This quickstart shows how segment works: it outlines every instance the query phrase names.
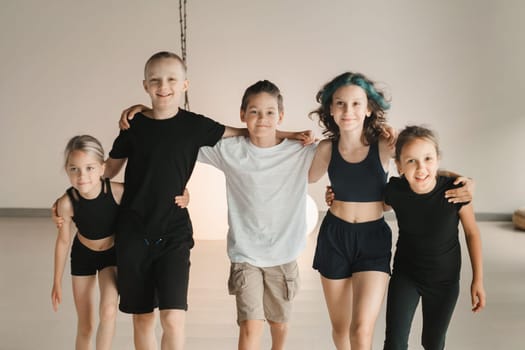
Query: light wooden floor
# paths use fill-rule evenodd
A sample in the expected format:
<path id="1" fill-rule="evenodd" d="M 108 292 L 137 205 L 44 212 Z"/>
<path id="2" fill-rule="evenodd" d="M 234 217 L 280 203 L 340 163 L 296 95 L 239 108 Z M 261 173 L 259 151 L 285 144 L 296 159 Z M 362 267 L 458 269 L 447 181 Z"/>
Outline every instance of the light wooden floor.
<path id="1" fill-rule="evenodd" d="M 50 350 L 73 349 L 76 321 L 70 286 L 70 275 L 66 276 L 64 283 L 65 300 L 58 314 L 52 311 L 50 297 L 55 230 L 49 219 L 37 218 L 0 218 L 0 350 Z M 461 294 L 448 334 L 447 349 L 475 350 L 486 349 L 525 349 L 525 233 L 515 231 L 509 222 L 480 222 L 484 246 L 485 278 L 489 304 L 483 313 L 474 316 L 470 311 L 469 299 L 470 265 L 464 249 L 464 263 Z M 238 329 L 236 325 L 234 299 L 227 294 L 226 285 L 229 264 L 225 251 L 225 241 L 197 241 L 192 253 L 192 266 L 189 297 L 190 308 L 187 315 L 187 350 L 236 349 Z M 307 248 L 299 260 L 302 279 L 302 289 L 296 299 L 288 342 L 288 350 L 333 349 L 330 326 L 317 273 L 311 267 L 312 256 L 316 237 L 315 233 L 309 237 Z M 128 315 L 119 314 L 114 349 L 132 349 L 131 321 Z M 375 327 L 374 349 L 382 349 L 384 323 L 384 308 Z M 412 349 L 419 349 L 420 317 L 416 315 L 410 343 Z M 263 349 L 270 349 L 269 334 L 265 332 Z M 395 221 L 389 223 L 396 234 Z"/>

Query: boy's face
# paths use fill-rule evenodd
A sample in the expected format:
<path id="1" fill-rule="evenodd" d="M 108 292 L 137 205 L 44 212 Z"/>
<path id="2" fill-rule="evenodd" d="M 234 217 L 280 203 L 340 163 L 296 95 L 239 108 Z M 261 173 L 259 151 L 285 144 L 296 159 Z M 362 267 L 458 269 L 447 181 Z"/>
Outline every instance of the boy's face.
<path id="1" fill-rule="evenodd" d="M 183 66 L 179 61 L 173 58 L 162 58 L 149 63 L 145 72 L 145 78 L 143 82 L 144 89 L 149 94 L 154 109 L 178 108 L 181 101 L 181 97 L 188 88 L 188 83 Z"/>
<path id="2" fill-rule="evenodd" d="M 283 111 L 279 111 L 277 98 L 265 92 L 261 92 L 250 96 L 245 110 L 240 111 L 241 121 L 246 123 L 250 136 L 263 137 L 267 136 L 271 137 L 275 137 L 275 133 L 278 125 L 282 122 L 283 116 Z"/>

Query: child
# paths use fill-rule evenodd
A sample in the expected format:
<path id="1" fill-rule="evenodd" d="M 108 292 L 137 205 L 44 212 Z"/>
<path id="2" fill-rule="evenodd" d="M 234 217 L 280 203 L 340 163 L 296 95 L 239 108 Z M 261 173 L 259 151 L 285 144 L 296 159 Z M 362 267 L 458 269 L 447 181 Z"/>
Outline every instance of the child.
<path id="1" fill-rule="evenodd" d="M 225 173 L 227 194 L 229 231 L 227 236 L 228 252 L 231 264 L 228 286 L 230 294 L 235 295 L 237 308 L 237 321 L 240 327 L 238 349 L 259 349 L 265 319 L 270 324 L 273 350 L 279 350 L 284 348 L 293 300 L 299 286 L 299 275 L 296 259 L 306 245 L 306 201 L 308 172 L 315 150 L 315 145 L 304 146 L 298 142 L 280 138 L 277 134 L 277 126 L 282 122 L 284 114 L 282 96 L 277 86 L 264 79 L 247 88 L 242 99 L 240 114 L 241 121 L 247 124 L 249 137 L 222 139 L 213 147 L 203 147 L 199 152 L 199 161 L 213 165 Z"/>
<path id="2" fill-rule="evenodd" d="M 104 154 L 102 146 L 98 140 L 88 135 L 74 136 L 68 143 L 65 149 L 65 168 L 72 185 L 57 202 L 57 211 L 62 218 L 56 242 L 54 264 L 54 278 L 51 298 L 54 310 L 57 311 L 62 299 L 62 278 L 65 264 L 71 241 L 72 220 L 76 225 L 78 230 L 71 248 L 71 269 L 74 298 L 78 319 L 76 342 L 75 349 L 90 349 L 94 317 L 95 291 L 97 272 L 100 290 L 99 323 L 96 338 L 96 349 L 110 349 L 114 335 L 118 294 L 116 284 L 116 263 L 114 243 L 114 236 L 117 212 L 123 191 L 123 185 L 102 178 L 104 171 Z"/>
<path id="3" fill-rule="evenodd" d="M 394 209 L 398 223 L 399 235 L 394 261 L 393 273 L 388 288 L 385 349 L 407 349 L 409 334 L 413 316 L 420 299 L 422 300 L 423 326 L 421 344 L 426 349 L 444 349 L 446 332 L 453 313 L 459 292 L 459 280 L 461 260 L 460 244 L 458 238 L 458 221 L 461 221 L 465 235 L 473 272 L 471 287 L 472 312 L 482 311 L 486 303 L 483 282 L 482 253 L 480 235 L 475 219 L 472 203 L 453 204 L 446 201 L 443 195 L 445 191 L 454 187 L 454 179 L 437 175 L 440 154 L 437 140 L 433 132 L 423 127 L 409 126 L 400 133 L 396 145 L 395 160 L 401 178 L 391 177 L 385 192 L 385 202 Z"/>
<path id="4" fill-rule="evenodd" d="M 156 348 L 154 308 L 159 307 L 162 330 L 162 349 L 182 349 L 184 345 L 184 329 L 190 261 L 190 250 L 193 245 L 191 221 L 187 210 L 172 205 L 172 196 L 182 193 L 193 170 L 199 148 L 203 146 L 212 146 L 222 137 L 241 135 L 241 130 L 224 126 L 206 117 L 179 108 L 181 97 L 188 87 L 185 64 L 178 55 L 168 52 L 160 52 L 153 55 L 145 64 L 143 85 L 152 102 L 152 109 L 136 115 L 128 130 L 122 130 L 114 143 L 107 164 L 105 174 L 110 178 L 116 175 L 127 160 L 125 175 L 125 187 L 117 231 L 118 283 L 120 294 L 120 311 L 133 314 L 135 348 L 140 349 Z"/>
<path id="5" fill-rule="evenodd" d="M 72 185 L 55 203 L 52 209 L 53 218 L 59 230 L 56 243 L 54 278 L 52 294 L 52 304 L 56 312 L 62 299 L 62 279 L 67 253 L 71 244 L 71 225 L 73 220 L 78 230 L 71 249 L 71 268 L 74 296 L 78 317 L 76 349 L 89 349 L 94 321 L 93 317 L 95 279 L 97 272 L 100 289 L 99 325 L 96 340 L 96 349 L 110 349 L 115 329 L 115 324 L 118 294 L 116 284 L 116 261 L 114 243 L 114 236 L 117 220 L 117 210 L 124 189 L 123 184 L 110 181 L 101 177 L 104 171 L 104 151 L 99 141 L 90 135 L 74 136 L 68 143 L 65 150 L 65 167 Z M 175 196 L 174 203 L 183 209 L 189 203 L 189 194 L 186 189 L 183 196 Z"/>
<path id="6" fill-rule="evenodd" d="M 371 349 L 374 326 L 383 300 L 390 270 L 391 244 L 391 232 L 383 217 L 383 192 L 387 177 L 389 159 L 393 154 L 393 149 L 381 134 L 385 120 L 385 112 L 390 106 L 382 93 L 371 80 L 358 73 L 347 72 L 338 76 L 324 86 L 317 94 L 317 100 L 320 104 L 319 108 L 310 114 L 318 116 L 328 138 L 320 142 L 310 170 L 310 179 L 316 181 L 327 171 L 336 196 L 320 228 L 313 266 L 321 275 L 321 280 L 332 327 L 332 338 L 337 349 Z"/>

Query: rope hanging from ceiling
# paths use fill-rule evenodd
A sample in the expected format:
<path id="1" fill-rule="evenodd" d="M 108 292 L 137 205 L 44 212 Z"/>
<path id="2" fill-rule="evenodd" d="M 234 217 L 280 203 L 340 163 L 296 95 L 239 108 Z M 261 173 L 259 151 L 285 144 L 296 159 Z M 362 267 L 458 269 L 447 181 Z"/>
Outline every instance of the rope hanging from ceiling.
<path id="1" fill-rule="evenodd" d="M 181 45 L 181 51 L 182 59 L 186 65 L 186 41 L 187 37 L 186 32 L 187 24 L 187 13 L 186 8 L 187 0 L 179 0 L 179 21 L 180 25 Z M 190 109 L 189 102 L 188 91 L 185 92 L 184 108 L 189 111 Z"/>

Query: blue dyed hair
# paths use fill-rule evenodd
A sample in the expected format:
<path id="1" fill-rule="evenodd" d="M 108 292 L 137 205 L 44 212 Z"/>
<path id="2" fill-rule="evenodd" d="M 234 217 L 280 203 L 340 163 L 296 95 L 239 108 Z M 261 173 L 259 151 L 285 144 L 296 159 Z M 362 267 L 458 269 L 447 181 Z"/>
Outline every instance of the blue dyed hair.
<path id="1" fill-rule="evenodd" d="M 323 86 L 316 96 L 316 100 L 320 104 L 319 108 L 309 114 L 318 116 L 320 125 L 324 128 L 323 133 L 324 135 L 334 139 L 339 138 L 339 129 L 333 118 L 330 114 L 330 107 L 333 95 L 339 88 L 350 85 L 355 85 L 360 87 L 365 91 L 368 101 L 368 107 L 371 112 L 371 116 L 365 119 L 363 130 L 363 135 L 365 143 L 369 144 L 376 141 L 382 130 L 382 126 L 386 122 L 385 113 L 390 107 L 390 104 L 385 97 L 384 93 L 376 87 L 374 82 L 369 79 L 361 73 L 346 72 L 339 75 Z"/>

